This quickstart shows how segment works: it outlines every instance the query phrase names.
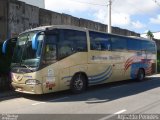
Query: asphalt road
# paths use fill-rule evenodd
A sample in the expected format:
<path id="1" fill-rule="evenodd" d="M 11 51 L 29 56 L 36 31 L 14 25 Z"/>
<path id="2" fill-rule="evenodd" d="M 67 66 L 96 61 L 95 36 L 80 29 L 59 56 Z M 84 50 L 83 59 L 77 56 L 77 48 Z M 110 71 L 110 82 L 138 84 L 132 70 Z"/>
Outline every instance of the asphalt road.
<path id="1" fill-rule="evenodd" d="M 50 117 L 51 118 L 58 119 L 59 116 L 62 119 L 67 120 L 67 118 L 70 120 L 68 116 L 72 117 L 74 119 L 78 120 L 77 117 L 80 119 L 85 118 L 88 120 L 104 120 L 114 118 L 116 116 L 117 119 L 122 116 L 117 116 L 115 115 L 123 114 L 160 114 L 160 75 L 155 75 L 142 82 L 136 82 L 132 80 L 102 85 L 91 87 L 85 92 L 80 94 L 73 94 L 68 91 L 61 92 L 43 95 L 39 96 L 23 94 L 19 94 L 14 97 L 8 97 L 4 99 L 1 99 L 0 106 L 0 114 L 38 114 L 37 116 L 32 115 L 32 118 L 36 118 L 38 116 L 37 120 L 44 120 Z M 27 115 L 23 118 L 29 119 L 30 115 Z M 160 116 L 153 116 L 159 119 L 160 119 Z M 64 115 L 58 115 L 62 113 Z"/>

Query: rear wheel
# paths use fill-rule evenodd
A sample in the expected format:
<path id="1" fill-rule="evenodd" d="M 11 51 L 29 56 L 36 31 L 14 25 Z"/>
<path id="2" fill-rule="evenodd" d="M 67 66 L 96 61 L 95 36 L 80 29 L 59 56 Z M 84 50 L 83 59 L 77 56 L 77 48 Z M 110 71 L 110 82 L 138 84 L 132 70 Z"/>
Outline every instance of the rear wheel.
<path id="1" fill-rule="evenodd" d="M 143 81 L 145 77 L 145 74 L 143 69 L 139 69 L 136 80 L 139 81 Z"/>
<path id="2" fill-rule="evenodd" d="M 78 74 L 76 74 L 73 78 L 71 82 L 71 91 L 74 93 L 80 93 L 84 91 L 85 91 L 87 84 L 87 80 L 85 76 L 86 75 L 84 75 L 80 73 Z"/>

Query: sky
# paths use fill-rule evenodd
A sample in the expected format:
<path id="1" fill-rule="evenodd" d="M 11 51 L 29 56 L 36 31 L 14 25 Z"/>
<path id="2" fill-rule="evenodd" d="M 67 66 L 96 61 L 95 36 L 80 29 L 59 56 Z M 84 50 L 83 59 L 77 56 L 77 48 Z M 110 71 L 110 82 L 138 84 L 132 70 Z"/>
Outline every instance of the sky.
<path id="1" fill-rule="evenodd" d="M 18 1 L 27 2 L 25 3 L 29 4 L 40 7 L 40 8 L 44 8 L 45 7 L 44 4 L 44 0 L 20 0 Z"/>
<path id="2" fill-rule="evenodd" d="M 112 0 L 112 26 L 118 27 L 134 31 L 138 33 L 145 33 L 149 30 L 152 32 L 159 32 L 160 30 L 160 0 Z M 80 18 L 88 19 L 105 24 L 109 23 L 108 22 L 108 8 L 107 3 L 108 5 L 108 0 L 45 0 L 45 7 L 46 9 L 60 13 L 64 13 Z"/>

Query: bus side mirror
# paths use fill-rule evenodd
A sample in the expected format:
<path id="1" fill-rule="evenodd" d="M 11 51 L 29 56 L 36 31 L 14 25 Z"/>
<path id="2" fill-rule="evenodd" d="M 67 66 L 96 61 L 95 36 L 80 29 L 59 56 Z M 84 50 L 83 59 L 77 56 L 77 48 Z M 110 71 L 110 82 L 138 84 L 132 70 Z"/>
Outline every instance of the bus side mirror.
<path id="1" fill-rule="evenodd" d="M 32 49 L 36 50 L 37 48 L 37 46 L 38 42 L 37 44 L 38 40 L 37 42 L 38 34 L 37 32 L 33 37 L 32 40 Z"/>
<path id="2" fill-rule="evenodd" d="M 32 48 L 33 50 L 37 50 L 38 46 L 38 38 L 42 31 L 41 31 L 37 33 L 33 36 L 32 41 Z"/>
<path id="3" fill-rule="evenodd" d="M 6 54 L 7 48 L 7 44 L 9 40 L 10 39 L 6 40 L 3 42 L 2 49 L 2 53 L 5 54 Z"/>
<path id="4" fill-rule="evenodd" d="M 17 40 L 17 38 L 10 38 L 12 39 L 8 39 L 3 42 L 2 47 L 2 53 L 5 54 L 6 54 L 8 48 L 7 47 L 10 42 L 12 46 L 9 47 L 13 48 L 12 51 L 14 48 L 15 47 Z"/>

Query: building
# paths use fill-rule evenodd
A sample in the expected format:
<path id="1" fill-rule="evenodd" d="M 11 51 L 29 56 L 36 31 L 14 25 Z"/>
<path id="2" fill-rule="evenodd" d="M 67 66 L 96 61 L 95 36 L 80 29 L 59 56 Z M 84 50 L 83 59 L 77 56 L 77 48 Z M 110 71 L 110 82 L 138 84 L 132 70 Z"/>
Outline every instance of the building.
<path id="1" fill-rule="evenodd" d="M 31 5 L 36 6 L 40 8 L 45 8 L 45 0 L 18 0 L 24 2 Z"/>
<path id="2" fill-rule="evenodd" d="M 160 31 L 158 32 L 152 32 L 154 36 L 154 39 L 160 40 Z M 147 33 L 143 33 L 145 34 L 141 34 L 141 37 L 148 38 L 147 35 Z"/>

